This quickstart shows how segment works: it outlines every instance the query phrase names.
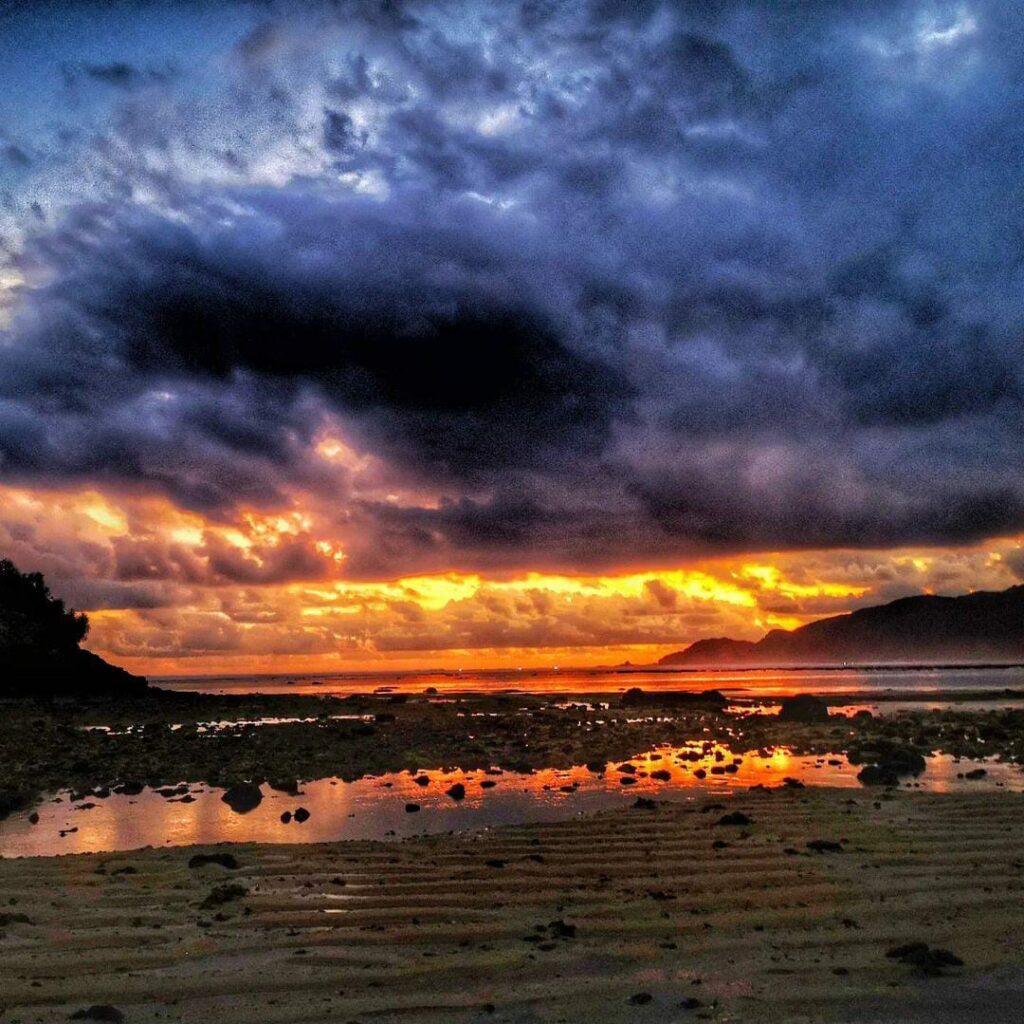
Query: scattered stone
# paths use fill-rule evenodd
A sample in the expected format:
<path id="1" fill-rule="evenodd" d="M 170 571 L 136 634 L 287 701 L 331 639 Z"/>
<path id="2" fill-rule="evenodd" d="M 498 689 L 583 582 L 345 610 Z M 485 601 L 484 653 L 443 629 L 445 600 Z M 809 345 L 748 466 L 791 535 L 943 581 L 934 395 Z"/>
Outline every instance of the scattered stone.
<path id="1" fill-rule="evenodd" d="M 416 803 L 410 802 L 405 804 L 405 809 L 406 813 L 415 813 L 421 811 L 421 805 Z"/>
<path id="2" fill-rule="evenodd" d="M 652 1001 L 653 997 L 650 993 L 640 992 L 630 996 L 628 1001 L 629 1005 L 646 1005 Z"/>
<path id="3" fill-rule="evenodd" d="M 114 1006 L 107 1004 L 98 1004 L 73 1012 L 68 1019 L 77 1020 L 108 1022 L 112 1024 L 118 1024 L 125 1021 L 125 1014 Z"/>
<path id="4" fill-rule="evenodd" d="M 234 882 L 214 887 L 200 905 L 201 909 L 210 909 L 244 897 L 248 894 L 248 889 Z"/>
<path id="5" fill-rule="evenodd" d="M 744 813 L 740 811 L 736 811 L 725 815 L 720 818 L 717 824 L 728 826 L 746 826 L 752 824 L 752 819 Z"/>
<path id="6" fill-rule="evenodd" d="M 661 769 L 650 772 L 650 778 L 666 782 L 671 780 L 671 774 L 668 770 Z"/>
<path id="7" fill-rule="evenodd" d="M 987 770 L 983 768 L 979 768 L 968 771 L 963 776 L 968 780 L 979 780 L 987 776 Z"/>
<path id="8" fill-rule="evenodd" d="M 657 803 L 652 799 L 638 796 L 632 805 L 633 809 L 650 810 L 657 810 Z"/>
<path id="9" fill-rule="evenodd" d="M 887 951 L 886 956 L 913 967 L 921 974 L 927 976 L 941 976 L 944 968 L 963 966 L 963 961 L 949 950 L 930 947 L 926 943 L 917 941 L 896 947 Z"/>
<path id="10" fill-rule="evenodd" d="M 841 844 L 834 841 L 819 839 L 806 842 L 807 848 L 813 851 L 821 853 L 840 853 L 844 852 Z"/>
<path id="11" fill-rule="evenodd" d="M 420 775 L 415 777 L 414 777 L 412 781 L 419 786 L 424 787 L 428 785 L 430 781 L 429 776 L 425 775 Z"/>
<path id="12" fill-rule="evenodd" d="M 446 790 L 446 795 L 456 801 L 460 801 L 464 799 L 465 795 L 465 786 L 461 783 L 456 783 Z"/>
<path id="13" fill-rule="evenodd" d="M 281 814 L 280 819 L 282 823 L 288 825 L 291 821 L 293 816 L 291 811 L 287 810 Z"/>
<path id="14" fill-rule="evenodd" d="M 295 821 L 300 824 L 302 824 L 310 818 L 311 814 L 305 807 L 300 807 L 295 810 L 293 817 Z"/>
<path id="15" fill-rule="evenodd" d="M 497 784 L 495 780 L 489 779 L 485 779 L 480 782 L 480 788 L 485 789 L 494 788 Z"/>
<path id="16" fill-rule="evenodd" d="M 237 870 L 240 864 L 232 853 L 226 853 L 198 854 L 191 857 L 188 863 L 189 869 L 196 869 L 210 864 L 217 865 L 230 870 Z"/>

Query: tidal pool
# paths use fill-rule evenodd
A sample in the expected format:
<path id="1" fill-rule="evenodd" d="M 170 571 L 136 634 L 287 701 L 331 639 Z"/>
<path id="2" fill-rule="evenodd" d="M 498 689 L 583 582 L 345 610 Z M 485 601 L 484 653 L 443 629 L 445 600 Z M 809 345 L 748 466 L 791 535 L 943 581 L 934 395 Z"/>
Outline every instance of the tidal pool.
<path id="1" fill-rule="evenodd" d="M 526 774 L 496 771 L 435 770 L 370 776 L 349 783 L 332 777 L 304 782 L 296 796 L 262 786 L 263 802 L 245 814 L 236 813 L 222 800 L 223 790 L 196 783 L 168 796 L 149 788 L 136 795 L 89 796 L 75 802 L 67 791 L 49 795 L 40 805 L 0 821 L 0 857 L 38 856 L 228 842 L 292 843 L 406 837 L 420 833 L 473 830 L 510 824 L 559 820 L 630 804 L 639 796 L 658 799 L 699 800 L 736 793 L 754 785 L 779 786 L 788 778 L 807 784 L 853 788 L 867 796 L 878 791 L 863 788 L 856 778 L 857 770 L 843 755 L 797 756 L 784 747 L 734 754 L 726 746 L 696 742 L 680 747 L 662 747 L 621 762 L 609 762 L 601 772 L 580 764 L 568 769 L 545 769 Z M 1012 764 L 961 760 L 942 755 L 929 757 L 925 774 L 905 780 L 903 785 L 929 791 L 951 791 L 995 787 L 1024 792 L 1024 770 Z M 302 807 L 310 813 L 307 821 L 282 823 L 281 816 Z M 446 792 L 459 783 L 465 790 L 464 798 L 457 800 Z M 983 777 L 968 780 L 965 773 L 984 768 Z"/>

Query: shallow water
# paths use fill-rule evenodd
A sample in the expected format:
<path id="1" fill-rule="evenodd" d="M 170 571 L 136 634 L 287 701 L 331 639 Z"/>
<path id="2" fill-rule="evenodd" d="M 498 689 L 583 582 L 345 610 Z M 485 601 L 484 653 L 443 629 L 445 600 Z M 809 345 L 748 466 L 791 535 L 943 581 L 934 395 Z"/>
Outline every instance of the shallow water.
<path id="1" fill-rule="evenodd" d="M 1024 688 L 1024 666 L 972 668 L 924 668 L 690 671 L 684 670 L 550 670 L 390 673 L 355 673 L 332 675 L 270 675 L 152 678 L 152 684 L 171 690 L 224 694 L 273 693 L 333 695 L 379 692 L 421 693 L 431 687 L 440 694 L 470 691 L 498 692 L 510 690 L 541 693 L 613 693 L 637 686 L 647 689 L 718 689 L 733 695 L 784 695 L 807 692 L 836 693 L 870 690 L 918 691 L 1014 689 Z"/>
<path id="2" fill-rule="evenodd" d="M 559 820 L 626 805 L 640 796 L 682 800 L 735 795 L 752 785 L 778 786 L 788 777 L 815 784 L 850 788 L 869 795 L 856 779 L 858 769 L 841 756 L 793 756 L 786 748 L 742 753 L 733 773 L 725 769 L 737 759 L 725 746 L 707 747 L 694 743 L 680 748 L 664 747 L 630 759 L 636 774 L 621 773 L 614 762 L 600 775 L 581 765 L 565 770 L 547 769 L 528 774 L 434 770 L 416 773 L 429 781 L 423 787 L 407 772 L 365 778 L 349 783 L 332 778 L 305 783 L 297 797 L 262 787 L 264 798 L 258 809 L 237 815 L 221 799 L 223 791 L 199 785 L 189 786 L 190 803 L 148 789 L 136 796 L 116 795 L 71 803 L 66 790 L 35 808 L 40 821 L 31 825 L 28 810 L 0 822 L 0 857 L 35 856 L 228 842 L 290 843 L 404 837 L 420 833 L 471 830 L 510 824 Z M 925 774 L 905 784 L 928 791 L 974 790 L 997 787 L 1024 793 L 1024 772 L 1018 766 L 989 762 L 957 762 L 946 756 L 929 757 Z M 282 812 L 309 809 L 311 817 L 305 823 L 281 823 Z M 988 773 L 982 781 L 970 781 L 957 776 L 982 765 Z M 444 792 L 455 783 L 463 784 L 467 795 L 459 802 Z M 420 811 L 408 814 L 406 803 L 418 803 Z M 668 772 L 668 780 L 651 777 L 655 771 Z M 696 776 L 698 769 L 708 773 L 704 780 Z"/>

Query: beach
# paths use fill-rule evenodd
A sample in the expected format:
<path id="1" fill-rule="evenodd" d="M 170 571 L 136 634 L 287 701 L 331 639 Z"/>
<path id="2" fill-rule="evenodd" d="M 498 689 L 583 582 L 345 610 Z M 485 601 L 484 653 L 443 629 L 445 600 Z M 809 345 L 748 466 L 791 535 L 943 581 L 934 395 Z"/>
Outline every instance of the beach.
<path id="1" fill-rule="evenodd" d="M 22 802 L 0 826 L 0 1022 L 14 1024 L 84 1019 L 166 1022 L 555 1022 L 686 1021 L 1016 1021 L 1024 989 L 1020 936 L 1024 879 L 1020 703 L 1016 693 L 941 694 L 929 701 L 881 700 L 868 712 L 859 693 L 810 704 L 813 721 L 788 721 L 773 698 L 736 704 L 705 694 L 629 692 L 598 695 L 463 694 L 458 696 L 367 694 L 338 697 L 153 693 L 140 705 L 10 703 L 4 716 L 3 777 L 20 780 Z M 245 809 L 228 793 L 250 779 L 256 803 Z M 900 773 L 877 784 L 864 785 L 864 770 Z"/>
<path id="2" fill-rule="evenodd" d="M 132 1022 L 479 1021 L 902 1021 L 1017 1020 L 1024 986 L 1020 949 L 1024 824 L 1020 794 L 990 793 L 953 796 L 807 789 L 745 791 L 720 806 L 655 803 L 568 822 L 396 842 L 168 849 L 0 862 L 2 1020 L 7 1024 L 62 1020 L 85 1007 L 111 1005 Z M 964 962 L 935 976 L 885 954 L 914 941 L 948 950 Z M 238 867 L 189 865 L 197 853 L 229 853 Z M 750 819 L 742 824 L 720 823 L 734 811 Z"/>

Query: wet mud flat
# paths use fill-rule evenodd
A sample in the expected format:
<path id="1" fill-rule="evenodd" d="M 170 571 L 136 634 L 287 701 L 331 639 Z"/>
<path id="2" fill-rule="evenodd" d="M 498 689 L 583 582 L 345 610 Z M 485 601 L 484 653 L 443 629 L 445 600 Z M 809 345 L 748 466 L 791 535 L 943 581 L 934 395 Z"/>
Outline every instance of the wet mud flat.
<path id="1" fill-rule="evenodd" d="M 633 806 L 576 820 L 398 841 L 279 846 L 247 844 L 0 861 L 0 1019 L 6 1024 L 59 1021 L 96 1006 L 101 1019 L 135 1022 L 418 1022 L 750 1021 L 1017 1021 L 1022 991 L 1020 933 L 1024 875 L 1024 796 L 1005 792 L 944 794 L 812 788 L 751 789 L 722 804 L 713 800 L 684 805 L 640 798 Z"/>

